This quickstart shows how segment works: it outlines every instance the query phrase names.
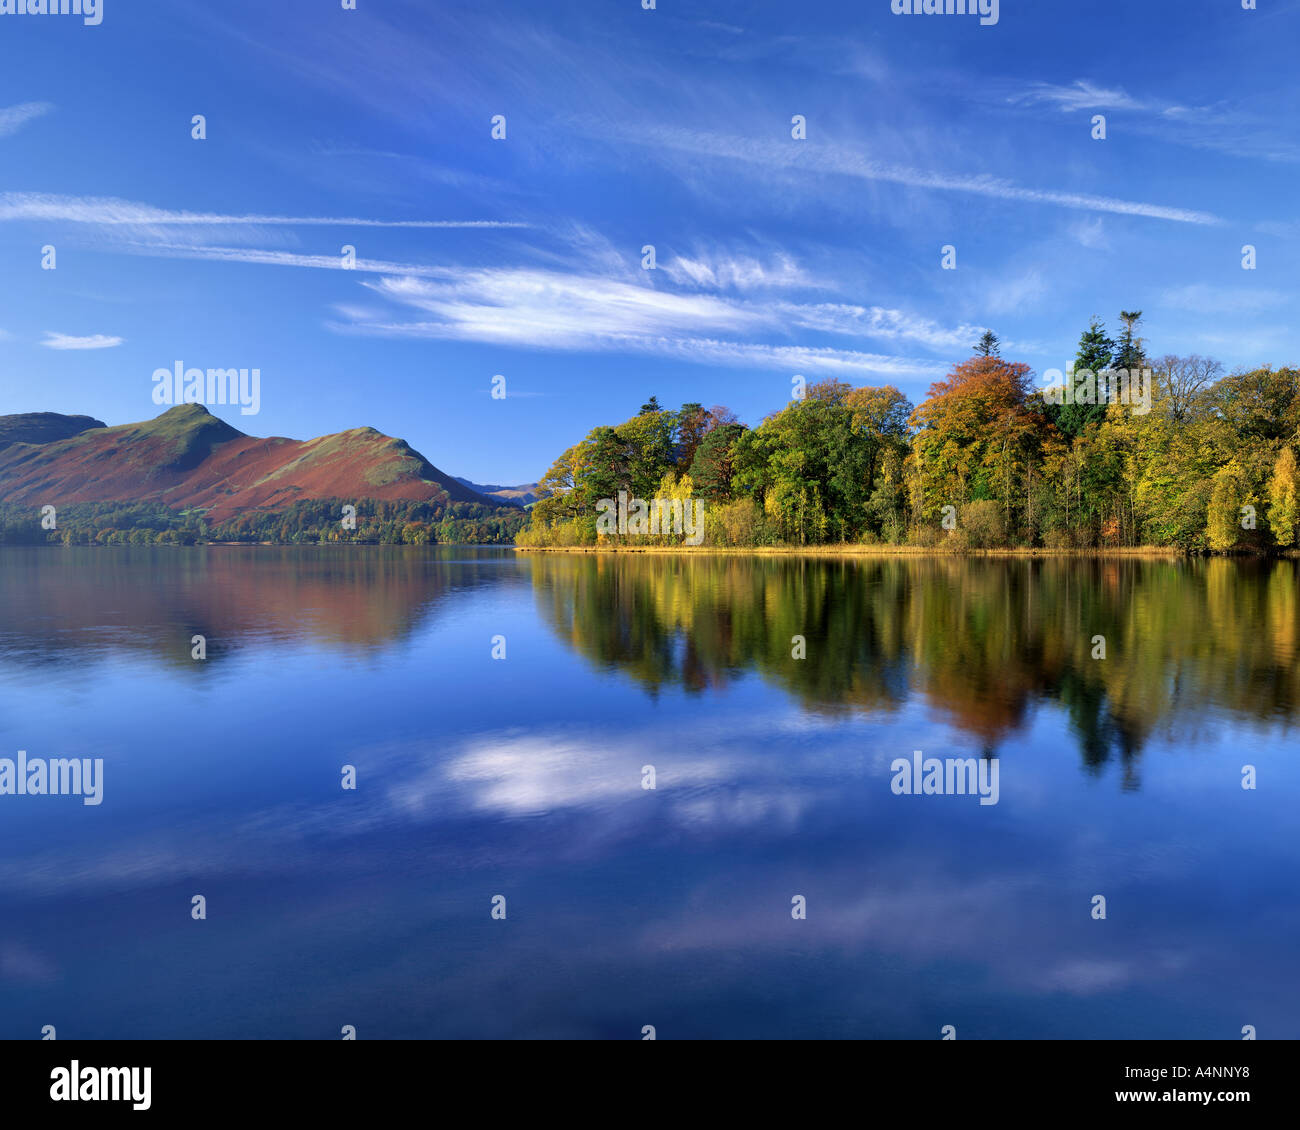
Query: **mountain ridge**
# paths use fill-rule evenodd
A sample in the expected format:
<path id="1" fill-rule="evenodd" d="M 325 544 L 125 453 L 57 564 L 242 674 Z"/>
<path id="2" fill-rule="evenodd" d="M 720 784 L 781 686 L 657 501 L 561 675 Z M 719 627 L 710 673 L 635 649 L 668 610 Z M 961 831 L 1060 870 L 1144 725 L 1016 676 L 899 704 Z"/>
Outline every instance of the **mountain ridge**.
<path id="1" fill-rule="evenodd" d="M 49 412 L 36 412 L 0 416 L 0 450 L 18 443 L 42 444 L 71 437 L 85 430 L 108 427 L 104 422 L 89 416 L 72 416 Z"/>
<path id="2" fill-rule="evenodd" d="M 246 435 L 197 403 L 174 406 L 149 421 L 110 426 L 89 417 L 63 417 L 49 412 L 0 417 L 0 502 L 37 505 L 103 502 L 157 503 L 176 510 L 197 510 L 216 523 L 253 511 L 277 511 L 299 500 L 372 499 L 389 501 L 470 502 L 497 508 L 518 506 L 509 500 L 483 495 L 438 468 L 405 441 L 369 427 L 360 427 L 307 440 Z"/>
<path id="3" fill-rule="evenodd" d="M 539 482 L 524 483 L 512 486 L 495 484 L 481 484 L 457 475 L 457 481 L 481 494 L 510 501 L 526 506 L 539 498 L 541 488 Z"/>

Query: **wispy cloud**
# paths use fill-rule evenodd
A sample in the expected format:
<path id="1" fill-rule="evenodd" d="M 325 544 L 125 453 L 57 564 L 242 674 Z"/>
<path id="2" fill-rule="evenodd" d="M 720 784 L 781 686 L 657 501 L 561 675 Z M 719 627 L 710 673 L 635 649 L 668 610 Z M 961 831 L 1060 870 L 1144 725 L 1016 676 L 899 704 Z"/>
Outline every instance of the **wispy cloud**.
<path id="1" fill-rule="evenodd" d="M 543 272 L 483 270 L 435 283 L 412 277 L 387 277 L 364 284 L 381 296 L 431 316 L 412 321 L 364 315 L 331 328 L 366 335 L 485 342 L 522 348 L 600 352 L 631 352 L 670 358 L 693 363 L 851 376 L 934 377 L 944 369 L 935 361 L 800 344 L 725 339 L 715 335 L 720 330 L 757 336 L 786 335 L 791 327 L 779 307 L 730 303 L 709 295 L 675 295 L 600 278 L 572 278 Z"/>
<path id="2" fill-rule="evenodd" d="M 941 377 L 949 367 L 931 360 L 810 346 L 786 346 L 701 339 L 645 339 L 628 343 L 641 351 L 695 363 L 757 368 L 794 374 L 802 372 L 848 377 L 890 379 Z"/>
<path id="3" fill-rule="evenodd" d="M 361 284 L 384 301 L 421 312 L 415 320 L 396 318 L 386 311 L 339 302 L 331 330 L 384 337 L 471 341 L 531 349 L 642 353 L 696 362 L 857 375 L 934 377 L 944 368 L 933 360 L 756 339 L 777 337 L 788 339 L 799 331 L 912 342 L 940 351 L 966 352 L 983 328 L 965 325 L 948 328 L 899 310 L 828 303 L 809 305 L 690 290 L 680 294 L 652 284 L 650 272 L 611 269 L 598 273 L 530 267 L 428 266 L 358 258 L 351 273 L 365 276 Z M 311 269 L 344 270 L 340 257 L 264 249 L 140 244 L 139 254 Z M 784 277 L 807 277 L 792 262 Z M 744 335 L 749 341 L 728 340 L 724 335 Z M 709 268 L 718 283 L 716 264 Z"/>
<path id="4" fill-rule="evenodd" d="M 424 229 L 451 228 L 522 228 L 530 226 L 524 222 L 492 220 L 382 220 L 373 218 L 211 213 L 168 210 L 123 199 L 19 193 L 0 193 L 0 221 L 30 220 L 55 221 L 101 225 L 166 226 L 174 225 L 325 226 Z"/>
<path id="5" fill-rule="evenodd" d="M 1104 226 L 1103 218 L 1098 216 L 1091 219 L 1082 219 L 1070 225 L 1068 229 L 1070 236 L 1083 247 L 1092 250 L 1110 250 L 1112 245 Z"/>
<path id="6" fill-rule="evenodd" d="M 28 102 L 0 109 L 0 138 L 13 134 L 30 122 L 54 110 L 53 104 L 44 102 Z"/>
<path id="7" fill-rule="evenodd" d="M 123 243 L 120 250 L 142 256 L 327 270 L 347 270 L 341 255 L 308 254 L 263 248 L 158 243 L 150 242 Z M 403 274 L 418 275 L 438 269 L 387 261 L 362 259 L 358 258 L 353 269 L 360 273 Z"/>
<path id="8" fill-rule="evenodd" d="M 1262 120 L 1256 115 L 1226 102 L 1204 105 L 1187 105 L 1154 97 L 1141 98 L 1130 95 L 1122 89 L 1102 87 L 1085 79 L 1065 85 L 1040 82 L 1007 97 L 1010 104 L 1024 106 L 1048 105 L 1064 113 L 1101 111 L 1126 115 L 1127 128 L 1180 145 L 1223 152 L 1236 156 L 1291 163 L 1300 161 L 1300 148 L 1292 137 L 1279 136 L 1274 122 Z"/>
<path id="9" fill-rule="evenodd" d="M 525 191 L 525 185 L 478 173 L 468 169 L 453 167 L 412 154 L 387 150 L 377 150 L 360 147 L 317 145 L 310 150 L 310 156 L 326 164 L 330 172 L 333 184 L 338 182 L 340 163 L 346 163 L 349 173 L 358 174 L 358 165 L 380 174 L 396 170 L 401 179 L 408 182 L 412 177 L 432 183 L 482 193 L 518 194 Z"/>
<path id="10" fill-rule="evenodd" d="M 1283 305 L 1287 300 L 1287 296 L 1279 291 L 1262 288 L 1213 286 L 1205 284 L 1189 284 L 1184 286 L 1168 289 L 1161 296 L 1162 303 L 1174 309 L 1198 314 L 1225 315 L 1232 314 L 1236 315 L 1256 313 Z"/>
<path id="11" fill-rule="evenodd" d="M 775 143 L 685 129 L 653 127 L 620 133 L 623 140 L 658 150 L 693 154 L 698 158 L 738 161 L 753 165 L 821 176 L 829 174 L 869 181 L 893 183 L 909 187 L 976 195 L 1023 203 L 1041 204 L 1078 210 L 1138 216 L 1189 224 L 1210 225 L 1222 223 L 1219 217 L 1202 211 L 1089 194 L 1023 187 L 1005 179 L 985 174 L 968 175 L 918 169 L 879 161 L 848 145 L 825 145 L 808 142 Z M 603 121 L 596 132 L 604 136 L 614 127 Z"/>
<path id="12" fill-rule="evenodd" d="M 112 348 L 122 344 L 124 338 L 99 334 L 88 336 L 73 336 L 46 330 L 46 339 L 39 343 L 44 347 L 57 350 L 94 350 Z"/>
<path id="13" fill-rule="evenodd" d="M 528 268 L 440 269 L 441 278 L 387 277 L 363 283 L 377 294 L 432 316 L 425 329 L 441 329 L 439 336 L 568 350 L 601 341 L 720 330 L 733 332 L 771 329 L 766 311 L 706 294 L 678 294 L 598 276 L 572 275 Z"/>
<path id="14" fill-rule="evenodd" d="M 987 327 L 966 324 L 950 327 L 942 326 L 935 322 L 903 311 L 876 306 L 867 307 L 845 304 L 826 303 L 806 306 L 786 304 L 781 307 L 794 325 L 813 330 L 834 334 L 916 342 L 937 350 L 965 350 L 974 345 Z"/>
<path id="15" fill-rule="evenodd" d="M 984 308 L 995 314 L 1008 314 L 1037 304 L 1048 294 L 1048 283 L 1042 271 L 1035 266 L 1016 274 L 1001 278 L 983 292 Z"/>
<path id="16" fill-rule="evenodd" d="M 1009 102 L 1029 105 L 1045 103 L 1054 106 L 1064 112 L 1073 112 L 1081 110 L 1137 110 L 1145 108 L 1144 104 L 1129 95 L 1121 89 L 1109 89 L 1098 86 L 1086 80 L 1077 80 L 1072 84 L 1060 85 L 1043 82 L 1035 83 L 1028 89 L 1011 96 Z"/>
<path id="17" fill-rule="evenodd" d="M 814 282 L 799 265 L 786 255 L 778 255 L 772 262 L 764 263 L 748 256 L 698 254 L 691 256 L 677 256 L 660 266 L 674 282 L 703 289 L 755 290 L 814 286 Z"/>

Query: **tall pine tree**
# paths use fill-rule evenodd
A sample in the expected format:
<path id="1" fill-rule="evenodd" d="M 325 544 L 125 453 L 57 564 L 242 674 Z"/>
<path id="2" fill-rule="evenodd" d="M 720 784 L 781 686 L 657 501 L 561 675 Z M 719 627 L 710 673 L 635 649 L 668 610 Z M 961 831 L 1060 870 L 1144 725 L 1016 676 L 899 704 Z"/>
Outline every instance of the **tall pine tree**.
<path id="1" fill-rule="evenodd" d="M 1078 353 L 1074 363 L 1074 378 L 1071 387 L 1085 376 L 1085 371 L 1094 375 L 1091 384 L 1094 403 L 1080 402 L 1072 396 L 1067 398 L 1067 403 L 1054 407 L 1050 414 L 1059 430 L 1071 439 L 1082 433 L 1090 423 L 1099 422 L 1106 416 L 1106 405 L 1098 402 L 1100 389 L 1105 387 L 1106 374 L 1111 367 L 1116 343 L 1109 338 L 1101 321 L 1094 315 L 1088 328 L 1081 336 Z"/>
<path id="2" fill-rule="evenodd" d="M 1122 311 L 1120 315 L 1124 328 L 1121 332 L 1112 363 L 1113 368 L 1118 370 L 1139 371 L 1148 365 L 1144 349 L 1145 341 L 1136 335 L 1136 326 L 1143 316 L 1141 311 L 1134 312 Z"/>

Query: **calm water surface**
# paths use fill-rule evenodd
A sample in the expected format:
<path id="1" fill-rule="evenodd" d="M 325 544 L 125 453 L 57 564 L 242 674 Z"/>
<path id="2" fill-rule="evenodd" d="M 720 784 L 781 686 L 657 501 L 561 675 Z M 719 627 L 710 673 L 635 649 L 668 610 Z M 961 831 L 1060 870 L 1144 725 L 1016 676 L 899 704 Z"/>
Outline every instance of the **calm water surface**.
<path id="1" fill-rule="evenodd" d="M 691 559 L 521 555 L 493 549 L 188 549 L 0 549 L 0 758 L 103 757 L 105 800 L 0 796 L 0 1037 L 34 1039 L 50 1023 L 62 1038 L 337 1038 L 346 1023 L 362 1038 L 499 1037 L 658 1037 L 937 1037 L 951 1023 L 961 1038 L 1237 1038 L 1248 1023 L 1264 1038 L 1300 1037 L 1300 663 L 1300 579 L 1294 562 Z M 893 795 L 890 763 L 917 750 L 934 757 L 997 757 L 1001 798 Z M 205 663 L 189 658 L 195 633 L 209 639 Z M 190 919 L 193 895 L 207 897 L 207 921 Z M 340 788 L 341 766 L 356 766 L 358 789 Z M 496 894 L 507 897 L 506 921 L 489 917 Z M 1243 765 L 1257 768 L 1258 789 L 1241 788 Z M 791 918 L 792 896 L 807 898 L 807 920 Z M 793 636 L 806 637 L 807 658 L 791 659 Z M 1090 917 L 1097 894 L 1107 898 L 1107 920 Z M 643 766 L 655 766 L 656 789 L 642 789 Z"/>

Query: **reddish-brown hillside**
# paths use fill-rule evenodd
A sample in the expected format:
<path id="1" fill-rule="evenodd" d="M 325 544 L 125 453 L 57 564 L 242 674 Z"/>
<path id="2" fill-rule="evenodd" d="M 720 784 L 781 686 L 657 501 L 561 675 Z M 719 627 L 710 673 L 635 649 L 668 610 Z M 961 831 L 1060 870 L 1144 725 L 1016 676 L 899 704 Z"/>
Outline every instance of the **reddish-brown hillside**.
<path id="1" fill-rule="evenodd" d="M 96 427 L 54 442 L 17 443 L 0 450 L 0 502 L 56 506 L 82 502 L 152 502 L 178 509 L 203 509 L 214 523 L 252 511 L 279 509 L 299 499 L 376 499 L 394 501 L 464 501 L 499 506 L 501 501 L 484 497 L 440 471 L 402 441 L 365 427 L 306 441 L 248 436 L 219 419 L 198 404 L 173 407 L 152 421 L 111 427 Z"/>

